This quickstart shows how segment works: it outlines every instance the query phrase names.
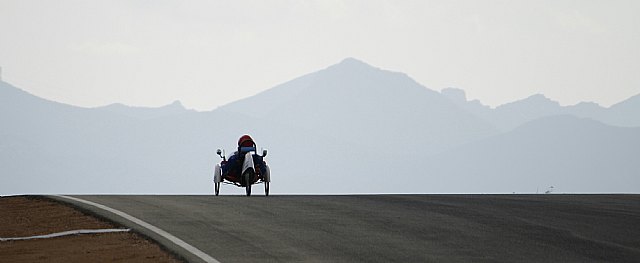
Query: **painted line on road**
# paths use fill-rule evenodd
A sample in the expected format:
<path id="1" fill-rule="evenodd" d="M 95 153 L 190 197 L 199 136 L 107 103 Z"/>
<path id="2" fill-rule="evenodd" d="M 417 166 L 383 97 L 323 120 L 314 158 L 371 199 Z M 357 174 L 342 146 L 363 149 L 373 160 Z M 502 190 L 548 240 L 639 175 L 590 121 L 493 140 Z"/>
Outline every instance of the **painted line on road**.
<path id="1" fill-rule="evenodd" d="M 42 239 L 60 237 L 69 235 L 88 234 L 108 233 L 119 232 L 127 232 L 131 229 L 80 229 L 78 230 L 73 230 L 54 233 L 49 234 L 32 236 L 22 237 L 16 237 L 4 238 L 0 237 L 0 241 L 14 241 L 21 240 Z"/>
<path id="2" fill-rule="evenodd" d="M 169 240 L 175 244 L 185 249 L 206 262 L 211 263 L 220 263 L 220 262 L 202 251 L 196 248 L 182 240 L 165 231 L 142 220 L 132 216 L 128 214 L 118 210 L 101 204 L 78 198 L 62 195 L 58 196 L 64 198 L 71 200 L 93 206 L 110 212 L 122 217 L 126 219 L 150 230 Z"/>

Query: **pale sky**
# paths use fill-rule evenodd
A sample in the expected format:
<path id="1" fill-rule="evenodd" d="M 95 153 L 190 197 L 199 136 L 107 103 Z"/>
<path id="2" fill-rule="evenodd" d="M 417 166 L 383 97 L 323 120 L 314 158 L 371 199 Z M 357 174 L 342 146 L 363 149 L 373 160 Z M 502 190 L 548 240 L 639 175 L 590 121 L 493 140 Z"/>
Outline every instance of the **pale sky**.
<path id="1" fill-rule="evenodd" d="M 495 106 L 540 92 L 565 105 L 587 100 L 607 106 L 640 93 L 640 1 L 536 0 L 400 1 L 341 1 L 337 0 L 303 1 L 238 1 L 152 0 L 140 1 L 0 0 L 0 62 L 3 80 L 44 98 L 80 106 L 99 106 L 117 102 L 139 106 L 160 106 L 180 99 L 187 108 L 209 110 L 241 98 L 247 97 L 304 74 L 325 68 L 347 57 L 354 57 L 377 67 L 405 73 L 432 90 L 454 87 L 466 89 L 468 97 Z"/>

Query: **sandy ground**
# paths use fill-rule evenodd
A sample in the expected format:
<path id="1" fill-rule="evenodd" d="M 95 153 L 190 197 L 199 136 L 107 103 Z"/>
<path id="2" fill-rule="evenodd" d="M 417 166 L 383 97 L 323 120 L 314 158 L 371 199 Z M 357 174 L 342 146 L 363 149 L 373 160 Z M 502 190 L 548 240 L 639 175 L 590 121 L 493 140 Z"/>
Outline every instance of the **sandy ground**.
<path id="1" fill-rule="evenodd" d="M 45 239 L 10 241 L 0 241 L 0 262 L 181 262 L 174 256 L 163 250 L 157 244 L 131 232 L 72 235 L 68 236 Z M 66 205 L 41 198 L 34 197 L 14 196 L 0 198 L 0 237 L 7 238 L 49 234 L 58 232 L 81 229 L 96 229 L 119 228 L 123 227 L 92 217 Z"/>

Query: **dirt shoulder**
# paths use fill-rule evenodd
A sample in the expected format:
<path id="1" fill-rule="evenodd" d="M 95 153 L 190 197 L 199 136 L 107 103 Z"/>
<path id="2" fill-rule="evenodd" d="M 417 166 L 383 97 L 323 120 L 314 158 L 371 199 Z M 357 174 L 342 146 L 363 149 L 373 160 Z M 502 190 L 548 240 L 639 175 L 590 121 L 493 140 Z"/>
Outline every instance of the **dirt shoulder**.
<path id="1" fill-rule="evenodd" d="M 0 262 L 114 262 L 181 262 L 177 258 L 165 251 L 158 245 L 133 232 L 72 235 L 45 239 L 22 240 L 12 241 L 0 241 Z M 125 228 L 85 214 L 69 206 L 43 198 L 23 196 L 0 197 L 0 237 L 4 238 L 34 236 L 81 229 L 102 229 Z"/>

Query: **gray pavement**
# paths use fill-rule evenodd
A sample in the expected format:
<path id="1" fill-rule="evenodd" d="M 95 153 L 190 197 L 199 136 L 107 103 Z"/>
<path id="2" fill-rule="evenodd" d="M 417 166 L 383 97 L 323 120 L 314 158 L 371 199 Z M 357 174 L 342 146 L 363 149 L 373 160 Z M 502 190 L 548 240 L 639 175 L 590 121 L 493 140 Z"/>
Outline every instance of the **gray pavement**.
<path id="1" fill-rule="evenodd" d="M 147 195 L 143 196 L 75 196 L 120 210 L 169 232 L 222 262 L 459 262 L 640 262 L 640 195 L 379 195 L 349 196 L 163 196 Z M 76 204 L 95 213 L 137 229 L 134 225 L 98 209 Z M 162 244 L 191 261 L 199 260 L 166 241 L 160 240 Z M 139 230 L 155 239 L 162 239 L 147 231 Z"/>

